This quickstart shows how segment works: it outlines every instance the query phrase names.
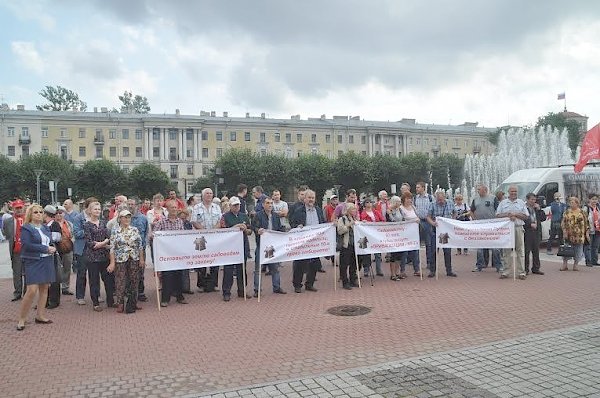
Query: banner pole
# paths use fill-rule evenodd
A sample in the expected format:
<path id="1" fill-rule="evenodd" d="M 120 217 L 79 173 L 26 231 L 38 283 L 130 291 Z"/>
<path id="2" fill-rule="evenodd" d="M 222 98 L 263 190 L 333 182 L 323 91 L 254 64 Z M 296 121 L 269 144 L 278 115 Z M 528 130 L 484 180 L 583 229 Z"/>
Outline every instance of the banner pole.
<path id="1" fill-rule="evenodd" d="M 258 303 L 260 303 L 261 297 L 261 286 L 262 278 L 261 265 L 259 265 L 258 270 L 259 279 L 258 284 Z M 255 271 L 257 269 L 256 265 L 255 267 Z M 258 261 L 258 257 L 257 259 L 254 261 Z"/>
<path id="2" fill-rule="evenodd" d="M 242 264 L 243 282 L 244 301 L 247 301 L 246 286 L 246 264 L 246 260 L 244 257 L 244 260 Z"/>
<path id="3" fill-rule="evenodd" d="M 513 280 L 516 281 L 516 248 L 513 248 L 512 259 L 513 257 Z"/>
<path id="4" fill-rule="evenodd" d="M 373 287 L 374 286 L 375 272 L 375 265 L 371 263 L 370 267 L 369 268 L 370 271 L 369 274 L 371 282 L 371 286 Z M 370 253 L 369 256 L 371 256 Z"/>
<path id="5" fill-rule="evenodd" d="M 423 281 L 423 271 L 421 257 L 420 242 L 419 245 L 418 254 L 419 262 L 419 266 L 420 280 Z"/>
<path id="6" fill-rule="evenodd" d="M 339 252 L 335 251 L 333 256 L 334 262 L 333 272 L 334 288 L 334 293 L 337 289 L 337 270 L 339 265 L 337 261 L 338 261 L 338 257 L 337 253 Z"/>
<path id="7" fill-rule="evenodd" d="M 435 257 L 435 264 L 436 270 L 435 274 L 436 282 L 439 278 L 439 271 L 438 258 L 439 258 L 437 250 L 438 250 L 437 245 L 436 246 L 433 250 L 433 253 Z"/>
<path id="8" fill-rule="evenodd" d="M 155 280 L 155 285 L 157 296 L 157 305 L 159 313 L 161 311 L 160 302 L 160 297 L 159 284 L 158 275 L 157 271 L 154 272 Z"/>
<path id="9" fill-rule="evenodd" d="M 359 268 L 358 256 L 356 253 L 356 249 L 355 251 L 355 255 L 356 267 L 358 282 L 359 288 L 362 288 L 361 283 L 361 279 L 360 274 L 361 276 L 361 271 Z"/>

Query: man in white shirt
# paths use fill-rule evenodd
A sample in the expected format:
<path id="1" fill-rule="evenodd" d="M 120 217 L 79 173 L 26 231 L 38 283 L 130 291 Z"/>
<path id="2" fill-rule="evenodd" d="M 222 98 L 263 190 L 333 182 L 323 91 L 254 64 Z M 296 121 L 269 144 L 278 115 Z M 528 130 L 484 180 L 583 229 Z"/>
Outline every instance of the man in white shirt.
<path id="1" fill-rule="evenodd" d="M 525 202 L 518 198 L 518 190 L 515 185 L 511 185 L 508 189 L 509 197 L 500 202 L 496 211 L 497 218 L 509 218 L 513 222 L 515 234 L 515 240 L 516 270 L 518 274 L 518 278 L 522 280 L 526 279 L 524 256 L 525 252 L 524 237 L 524 224 L 529 218 L 529 214 Z M 502 267 L 500 278 L 503 279 L 508 278 L 508 270 Z M 505 258 L 508 258 L 511 249 L 505 249 Z"/>
<path id="2" fill-rule="evenodd" d="M 221 208 L 218 204 L 213 203 L 213 192 L 211 188 L 204 188 L 201 193 L 201 200 L 193 207 L 192 220 L 192 224 L 195 229 L 213 229 L 220 228 L 220 220 L 222 215 Z M 202 268 L 198 269 L 197 282 L 198 289 L 205 292 L 214 292 L 217 285 L 218 287 L 218 278 L 219 266 L 210 267 L 210 275 L 207 276 L 207 268 Z"/>

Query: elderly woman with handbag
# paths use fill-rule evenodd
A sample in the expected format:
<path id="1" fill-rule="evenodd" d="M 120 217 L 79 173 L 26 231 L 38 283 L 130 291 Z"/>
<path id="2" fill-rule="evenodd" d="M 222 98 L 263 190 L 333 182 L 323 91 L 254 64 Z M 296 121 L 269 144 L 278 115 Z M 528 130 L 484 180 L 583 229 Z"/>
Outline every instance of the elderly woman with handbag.
<path id="1" fill-rule="evenodd" d="M 356 221 L 358 221 L 358 210 L 355 204 L 349 202 L 342 212 L 342 216 L 337 221 L 337 233 L 341 241 L 340 256 L 340 276 L 344 289 L 350 290 L 354 287 L 358 287 L 358 280 L 357 267 L 354 244 L 354 232 L 353 228 Z"/>
<path id="2" fill-rule="evenodd" d="M 568 271 L 567 263 L 569 258 L 574 257 L 573 271 L 578 271 L 578 264 L 584 257 L 583 248 L 586 238 L 589 240 L 588 218 L 581 208 L 579 199 L 572 196 L 569 200 L 569 208 L 564 212 L 561 226 L 565 243 L 559 250 L 558 256 L 562 254 L 563 260 L 563 265 L 559 271 Z M 567 243 L 572 246 L 573 253 L 568 253 L 568 247 Z"/>

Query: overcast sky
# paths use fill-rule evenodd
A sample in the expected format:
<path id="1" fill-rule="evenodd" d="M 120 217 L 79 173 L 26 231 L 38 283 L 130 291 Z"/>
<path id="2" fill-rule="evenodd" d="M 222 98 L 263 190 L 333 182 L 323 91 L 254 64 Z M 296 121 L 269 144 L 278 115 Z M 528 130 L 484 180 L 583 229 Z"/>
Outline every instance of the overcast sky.
<path id="1" fill-rule="evenodd" d="M 45 85 L 61 85 L 77 92 L 89 107 L 120 107 L 117 96 L 127 90 L 148 97 L 153 113 L 173 113 L 177 107 L 185 114 L 198 114 L 200 110 L 228 111 L 230 116 L 266 113 L 267 117 L 286 118 L 299 113 L 302 118 L 339 115 L 358 115 L 367 120 L 397 120 L 414 117 L 420 123 L 459 124 L 469 120 L 486 127 L 533 124 L 539 115 L 561 111 L 564 105 L 556 96 L 565 91 L 568 109 L 588 116 L 590 128 L 600 120 L 600 1 L 510 0 L 334 0 L 173 1 L 143 0 L 82 1 L 70 0 L 40 1 L 0 1 L 0 25 L 4 34 L 0 46 L 0 97 L 12 106 L 23 103 L 28 110 L 43 102 L 38 93 Z"/>

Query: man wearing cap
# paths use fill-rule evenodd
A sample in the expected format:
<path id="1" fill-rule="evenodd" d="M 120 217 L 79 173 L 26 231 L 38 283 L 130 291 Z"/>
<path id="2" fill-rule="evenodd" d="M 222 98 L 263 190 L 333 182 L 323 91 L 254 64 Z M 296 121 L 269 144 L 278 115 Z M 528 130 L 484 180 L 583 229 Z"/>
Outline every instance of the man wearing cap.
<path id="1" fill-rule="evenodd" d="M 552 246 L 553 240 L 558 239 L 559 244 L 563 241 L 563 237 L 562 232 L 561 223 L 564 212 L 567 207 L 566 203 L 561 202 L 562 198 L 561 194 L 557 191 L 554 195 L 554 201 L 550 204 L 551 222 L 549 237 L 547 241 L 547 254 L 552 254 Z"/>
<path id="2" fill-rule="evenodd" d="M 55 252 L 53 264 L 55 268 L 56 281 L 51 283 L 48 291 L 47 306 L 48 309 L 54 309 L 60 305 L 61 287 L 61 271 L 62 266 L 60 263 L 60 256 Z M 62 230 L 60 224 L 55 219 L 57 212 L 57 208 L 51 205 L 44 206 L 44 222 L 50 230 L 51 236 L 50 246 L 57 247 L 57 244 L 62 240 Z"/>
<path id="3" fill-rule="evenodd" d="M 244 240 L 244 265 L 248 259 L 249 247 L 249 242 L 248 237 L 252 232 L 249 218 L 247 214 L 240 211 L 241 201 L 237 196 L 233 196 L 230 200 L 230 210 L 223 215 L 220 222 L 222 228 L 238 228 L 243 232 Z M 231 297 L 231 288 L 233 284 L 233 276 L 234 266 L 236 270 L 237 290 L 238 297 L 244 298 L 244 280 L 246 280 L 245 271 L 241 264 L 224 265 L 223 280 L 222 285 L 224 301 L 230 301 Z M 251 298 L 252 296 L 246 294 L 246 298 Z"/>
<path id="4" fill-rule="evenodd" d="M 13 284 L 14 288 L 12 301 L 16 301 L 21 299 L 24 292 L 23 289 L 23 272 L 21 259 L 20 255 L 22 246 L 21 245 L 21 229 L 24 222 L 25 211 L 23 200 L 17 199 L 10 204 L 13 210 L 13 216 L 5 220 L 2 227 L 3 233 L 9 244 L 9 251 L 11 262 L 13 277 Z"/>
<path id="5" fill-rule="evenodd" d="M 61 241 L 57 243 L 57 249 L 62 267 L 60 276 L 62 295 L 74 295 L 69 289 L 70 285 L 70 275 L 73 262 L 73 227 L 71 223 L 65 219 L 66 208 L 58 205 L 55 219 L 61 228 Z"/>

